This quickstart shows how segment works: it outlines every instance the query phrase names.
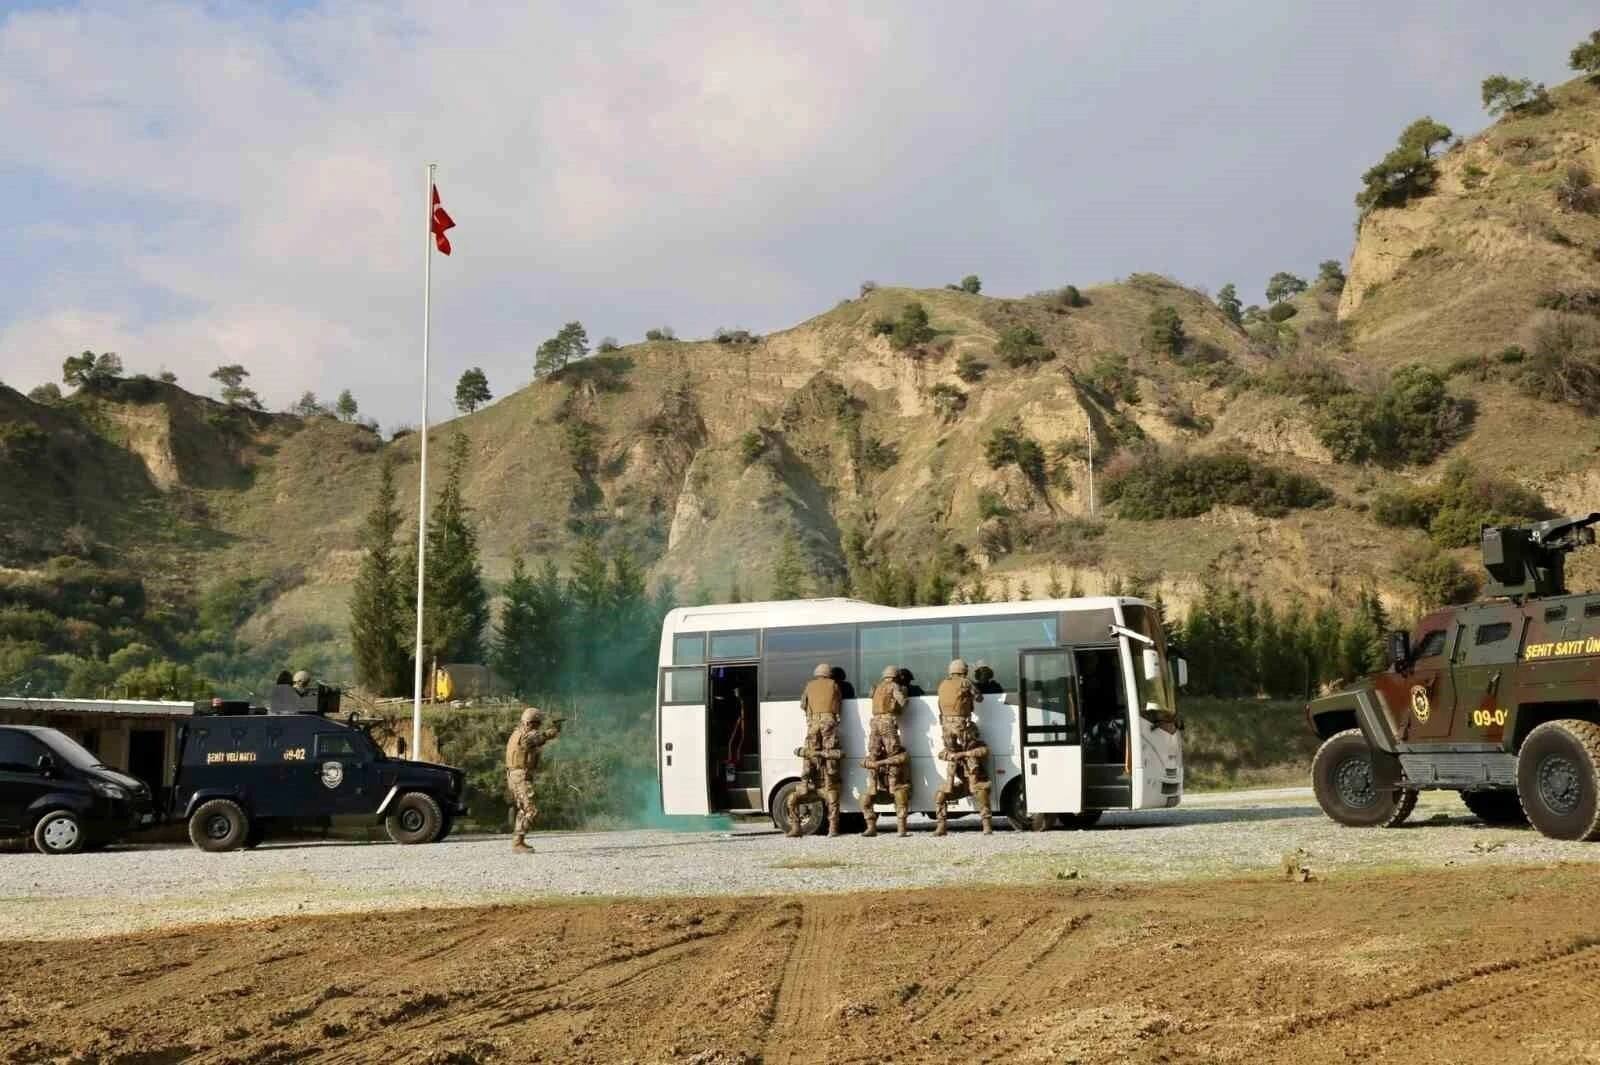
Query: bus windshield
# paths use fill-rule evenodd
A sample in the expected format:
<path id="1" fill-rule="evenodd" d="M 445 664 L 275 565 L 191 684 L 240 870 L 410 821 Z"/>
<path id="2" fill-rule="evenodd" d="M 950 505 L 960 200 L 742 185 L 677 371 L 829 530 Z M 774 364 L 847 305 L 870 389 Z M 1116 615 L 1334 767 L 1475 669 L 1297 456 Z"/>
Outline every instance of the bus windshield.
<path id="1" fill-rule="evenodd" d="M 1168 665 L 1168 656 L 1165 634 L 1158 612 L 1149 606 L 1129 604 L 1123 607 L 1127 627 L 1153 640 L 1158 662 L 1157 675 L 1154 679 L 1147 677 L 1143 662 L 1146 645 L 1133 640 L 1134 673 L 1140 711 L 1148 717 L 1153 707 L 1155 721 L 1169 721 L 1175 713 L 1176 702 L 1173 691 L 1173 680 Z"/>

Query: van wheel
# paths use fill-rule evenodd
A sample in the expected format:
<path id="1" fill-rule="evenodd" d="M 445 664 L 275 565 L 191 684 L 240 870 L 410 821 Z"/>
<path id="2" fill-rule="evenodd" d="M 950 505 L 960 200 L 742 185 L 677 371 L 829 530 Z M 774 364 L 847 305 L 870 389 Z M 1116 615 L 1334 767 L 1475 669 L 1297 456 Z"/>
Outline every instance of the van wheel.
<path id="1" fill-rule="evenodd" d="M 440 839 L 444 826 L 444 815 L 438 803 L 429 795 L 419 792 L 408 792 L 399 798 L 393 811 L 385 819 L 385 825 L 388 835 L 395 843 L 404 845 L 432 843 Z"/>
<path id="2" fill-rule="evenodd" d="M 196 847 L 206 852 L 224 852 L 238 849 L 244 845 L 250 830 L 249 820 L 240 805 L 228 799 L 212 799 L 201 804 L 190 818 L 188 826 L 189 837 Z"/>
<path id="3" fill-rule="evenodd" d="M 826 804 L 820 796 L 810 800 L 804 800 L 799 804 L 800 826 L 800 835 L 816 834 L 826 830 Z M 800 782 L 796 780 L 781 785 L 773 795 L 771 803 L 771 818 L 775 827 L 781 832 L 787 833 L 790 826 L 787 803 L 789 795 L 800 788 Z"/>
<path id="4" fill-rule="evenodd" d="M 77 853 L 85 848 L 87 841 L 81 821 L 74 812 L 66 810 L 55 810 L 46 814 L 36 823 L 32 836 L 35 847 L 43 854 L 58 855 Z"/>
<path id="5" fill-rule="evenodd" d="M 1373 752 L 1359 729 L 1348 729 L 1328 738 L 1317 751 L 1312 769 L 1314 791 L 1320 807 L 1334 822 L 1353 827 L 1393 827 L 1403 822 L 1413 810 L 1416 802 L 1416 791 L 1397 786 L 1398 768 L 1389 764 L 1393 759 Z"/>
<path id="6" fill-rule="evenodd" d="M 1026 800 L 1026 792 L 1022 781 L 1019 777 L 1008 784 L 1002 798 L 1001 808 L 1003 813 L 1013 830 L 1025 832 L 1044 831 L 1049 825 L 1050 819 L 1049 815 L 1029 813 Z"/>
<path id="7" fill-rule="evenodd" d="M 1528 824 L 1528 818 L 1514 790 L 1481 790 L 1460 793 L 1462 800 L 1470 812 L 1485 824 L 1499 826 L 1524 826 Z"/>
<path id="8" fill-rule="evenodd" d="M 1543 723 L 1530 732 L 1518 755 L 1516 765 L 1517 791 L 1522 806 L 1534 827 L 1549 838 L 1590 842 L 1600 837 L 1600 725 L 1580 720 L 1559 720 Z"/>

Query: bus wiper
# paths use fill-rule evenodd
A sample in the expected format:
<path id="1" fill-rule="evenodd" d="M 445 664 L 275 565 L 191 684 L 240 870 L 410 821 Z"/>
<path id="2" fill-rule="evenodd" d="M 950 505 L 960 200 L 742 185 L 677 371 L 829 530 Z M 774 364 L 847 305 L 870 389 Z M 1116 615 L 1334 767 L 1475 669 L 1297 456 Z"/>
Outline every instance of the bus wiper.
<path id="1" fill-rule="evenodd" d="M 1110 635 L 1126 637 L 1140 642 L 1150 647 L 1155 647 L 1155 640 L 1143 634 L 1119 625 L 1113 624 L 1108 626 Z"/>

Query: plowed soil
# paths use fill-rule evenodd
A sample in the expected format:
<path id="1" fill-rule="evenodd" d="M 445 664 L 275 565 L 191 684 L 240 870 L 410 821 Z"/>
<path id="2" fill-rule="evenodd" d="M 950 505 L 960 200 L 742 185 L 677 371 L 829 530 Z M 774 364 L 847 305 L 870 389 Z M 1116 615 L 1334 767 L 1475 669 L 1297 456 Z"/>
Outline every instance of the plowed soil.
<path id="1" fill-rule="evenodd" d="M 1527 1062 L 1600 1061 L 1600 881 L 1589 867 L 1551 867 L 1379 875 L 1310 884 L 1262 879 L 1138 887 L 1065 881 L 1042 888 L 949 888 L 886 894 L 589 902 L 286 919 L 88 940 L 4 944 L 0 997 L 0 1061 L 167 1062 L 763 1062 L 1348 1062 L 1353 1060 Z"/>

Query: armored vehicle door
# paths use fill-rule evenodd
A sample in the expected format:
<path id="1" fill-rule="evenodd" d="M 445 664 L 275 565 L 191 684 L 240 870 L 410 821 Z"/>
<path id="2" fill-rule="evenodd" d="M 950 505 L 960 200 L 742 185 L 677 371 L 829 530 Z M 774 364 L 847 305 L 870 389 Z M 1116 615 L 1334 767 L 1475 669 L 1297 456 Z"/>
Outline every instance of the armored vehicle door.
<path id="1" fill-rule="evenodd" d="M 303 772 L 310 782 L 309 789 L 303 784 L 299 790 L 303 796 L 309 791 L 315 798 L 308 800 L 319 804 L 319 809 L 305 811 L 309 814 L 325 813 L 332 815 L 374 814 L 383 797 L 375 792 L 376 779 L 370 752 L 362 736 L 353 730 L 324 728 L 317 730 L 312 738 L 313 749 Z"/>
<path id="2" fill-rule="evenodd" d="M 1083 765 L 1082 726 L 1073 653 L 1069 647 L 1020 652 L 1018 713 L 1021 742 L 1020 762 L 1029 814 L 1078 813 L 1083 809 Z"/>
<path id="3" fill-rule="evenodd" d="M 1522 609 L 1508 605 L 1498 610 L 1475 612 L 1469 617 L 1454 657 L 1454 675 L 1457 703 L 1453 728 L 1436 734 L 1474 742 L 1497 742 L 1502 740 L 1511 709 L 1502 699 L 1502 690 L 1511 688 L 1527 621 Z"/>
<path id="4" fill-rule="evenodd" d="M 658 765 L 663 813 L 671 815 L 704 815 L 709 813 L 709 764 L 707 759 L 708 697 L 707 666 L 695 665 L 660 669 L 658 723 Z"/>
<path id="5" fill-rule="evenodd" d="M 1444 619 L 1427 619 L 1413 646 L 1410 663 L 1405 671 L 1392 670 L 1379 676 L 1376 682 L 1388 708 L 1396 736 L 1402 743 L 1438 739 L 1448 736 L 1456 699 L 1451 659 L 1465 628 L 1454 615 Z"/>

